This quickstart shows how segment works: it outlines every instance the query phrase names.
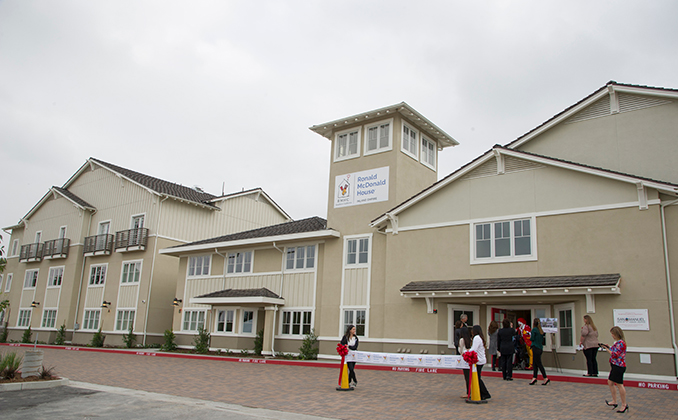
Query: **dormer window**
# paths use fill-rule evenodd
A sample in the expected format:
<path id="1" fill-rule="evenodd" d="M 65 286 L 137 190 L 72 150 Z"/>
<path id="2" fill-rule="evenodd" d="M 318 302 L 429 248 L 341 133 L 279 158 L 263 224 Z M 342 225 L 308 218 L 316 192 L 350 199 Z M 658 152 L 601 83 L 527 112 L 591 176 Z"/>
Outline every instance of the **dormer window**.
<path id="1" fill-rule="evenodd" d="M 436 169 L 436 143 L 422 136 L 421 145 L 421 161 L 424 165 L 429 167 L 434 170 Z"/>
<path id="2" fill-rule="evenodd" d="M 335 141 L 335 161 L 353 158 L 359 156 L 360 144 L 360 128 L 355 128 L 349 130 L 343 131 L 336 134 Z"/>
<path id="3" fill-rule="evenodd" d="M 366 126 L 366 136 L 365 155 L 386 151 L 392 149 L 392 120 L 383 121 Z"/>
<path id="4" fill-rule="evenodd" d="M 409 126 L 405 124 L 403 124 L 402 142 L 401 149 L 404 153 L 416 159 L 418 158 L 418 132 Z"/>

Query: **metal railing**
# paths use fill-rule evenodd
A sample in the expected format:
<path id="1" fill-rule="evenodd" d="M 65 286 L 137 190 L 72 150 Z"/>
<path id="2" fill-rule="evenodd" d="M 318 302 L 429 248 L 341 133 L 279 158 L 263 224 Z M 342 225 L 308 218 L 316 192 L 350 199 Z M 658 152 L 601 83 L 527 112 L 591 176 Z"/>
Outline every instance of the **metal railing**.
<path id="1" fill-rule="evenodd" d="M 103 235 L 98 235 L 86 237 L 84 243 L 83 254 L 104 254 L 108 255 L 112 252 L 114 241 L 114 235 L 110 234 L 101 234 Z"/>
<path id="2" fill-rule="evenodd" d="M 115 250 L 123 249 L 130 250 L 131 247 L 135 250 L 145 250 L 147 243 L 149 230 L 146 228 L 139 228 L 135 229 L 132 229 L 116 232 L 115 241 Z"/>
<path id="3" fill-rule="evenodd" d="M 21 246 L 20 253 L 19 262 L 29 261 L 41 261 L 43 256 L 43 252 L 44 244 L 42 243 L 34 243 Z"/>
<path id="4" fill-rule="evenodd" d="M 44 242 L 43 253 L 43 258 L 66 258 L 68 255 L 70 244 L 70 239 L 66 238 L 62 238 L 58 239 L 52 240 Z"/>

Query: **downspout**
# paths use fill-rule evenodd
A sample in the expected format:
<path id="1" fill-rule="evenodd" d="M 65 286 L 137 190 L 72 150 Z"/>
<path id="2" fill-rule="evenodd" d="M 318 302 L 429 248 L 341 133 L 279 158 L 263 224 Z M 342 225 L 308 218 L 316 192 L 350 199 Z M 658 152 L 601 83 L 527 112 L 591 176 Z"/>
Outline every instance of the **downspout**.
<path id="1" fill-rule="evenodd" d="M 161 217 L 162 207 L 162 203 L 170 197 L 166 196 L 165 198 L 160 201 L 159 206 L 158 214 L 158 218 L 156 226 L 156 233 L 154 247 L 154 251 L 150 275 L 150 279 L 146 303 L 145 320 L 144 324 L 143 339 L 143 345 L 146 346 L 147 334 L 148 327 L 147 329 L 150 304 L 150 300 L 152 288 L 153 279 L 154 275 L 154 268 L 158 252 L 157 247 L 159 232 L 159 228 Z"/>
<path id="2" fill-rule="evenodd" d="M 675 375 L 678 379 L 678 346 L 676 343 L 676 330 L 673 305 L 671 283 L 669 259 L 666 228 L 665 215 L 665 207 L 678 203 L 678 199 L 664 204 L 660 204 L 661 219 L 662 225 L 662 231 L 664 251 L 664 255 L 666 275 L 668 299 L 671 330 L 672 345 L 674 352 Z"/>
<path id="3" fill-rule="evenodd" d="M 275 306 L 273 322 L 271 345 L 271 351 L 273 356 L 275 355 L 274 346 L 275 338 L 276 318 L 278 306 L 276 304 Z M 282 291 L 284 275 L 284 271 L 283 270 L 285 265 L 284 257 L 281 264 L 280 292 L 280 295 L 282 295 Z M 274 240 L 272 245 L 276 249 L 284 256 L 284 251 L 277 247 Z"/>
<path id="4" fill-rule="evenodd" d="M 81 270 L 81 276 L 80 281 L 77 301 L 76 306 L 73 332 L 76 332 L 75 324 L 77 324 L 77 320 L 79 315 L 79 305 L 80 303 L 82 286 L 84 278 L 84 273 L 86 258 L 88 257 L 83 256 L 83 260 Z M 87 234 L 89 234 L 91 229 L 91 222 L 94 214 L 96 214 L 98 210 L 94 210 L 94 211 L 90 213 L 90 218 L 88 226 Z M 84 249 L 84 243 L 83 245 L 83 251 Z M 84 255 L 84 251 L 83 254 Z"/>

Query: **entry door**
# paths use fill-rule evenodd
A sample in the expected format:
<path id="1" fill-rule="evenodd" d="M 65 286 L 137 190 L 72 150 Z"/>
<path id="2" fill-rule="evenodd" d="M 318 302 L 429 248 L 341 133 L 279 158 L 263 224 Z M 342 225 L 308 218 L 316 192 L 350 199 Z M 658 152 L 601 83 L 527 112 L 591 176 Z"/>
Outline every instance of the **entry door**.
<path id="1" fill-rule="evenodd" d="M 132 220 L 132 231 L 130 232 L 129 245 L 138 245 L 141 235 L 140 229 L 142 229 L 144 224 L 144 216 L 134 216 Z"/>
<path id="2" fill-rule="evenodd" d="M 507 310 L 505 309 L 496 308 L 492 307 L 491 310 L 491 319 L 495 321 L 501 326 L 502 322 L 507 316 Z"/>
<path id="3" fill-rule="evenodd" d="M 108 235 L 110 230 L 110 222 L 104 222 L 99 224 L 98 235 L 97 239 L 96 250 L 104 250 L 105 248 L 107 237 L 102 235 Z"/>

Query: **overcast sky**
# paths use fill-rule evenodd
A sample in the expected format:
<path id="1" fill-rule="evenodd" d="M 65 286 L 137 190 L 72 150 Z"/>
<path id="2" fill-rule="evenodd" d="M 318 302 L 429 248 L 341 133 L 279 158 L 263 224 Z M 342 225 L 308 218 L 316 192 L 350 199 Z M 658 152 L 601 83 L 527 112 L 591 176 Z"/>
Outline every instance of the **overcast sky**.
<path id="1" fill-rule="evenodd" d="M 190 186 L 196 185 L 213 194 L 228 193 L 260 186 L 295 219 L 326 215 L 330 141 L 307 129 L 313 125 L 405 101 L 461 143 L 440 153 L 439 179 L 498 143 L 508 143 L 610 81 L 678 88 L 678 4 L 675 0 L 631 1 L 334 1 L 50 1 L 0 0 L 0 162 L 1 168 L 0 227 L 12 226 L 34 206 L 52 185 L 62 186 L 90 156 L 160 178 Z"/>

